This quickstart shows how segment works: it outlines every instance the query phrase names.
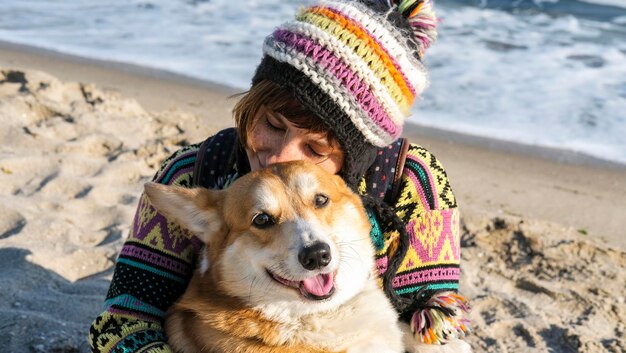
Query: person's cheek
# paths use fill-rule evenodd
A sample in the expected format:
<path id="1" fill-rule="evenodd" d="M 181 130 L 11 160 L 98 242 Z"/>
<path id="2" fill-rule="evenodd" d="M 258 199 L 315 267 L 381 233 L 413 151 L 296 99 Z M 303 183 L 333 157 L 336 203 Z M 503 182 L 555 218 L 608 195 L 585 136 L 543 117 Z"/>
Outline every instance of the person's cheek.
<path id="1" fill-rule="evenodd" d="M 250 142 L 251 147 L 254 151 L 258 151 L 263 148 L 263 147 L 265 143 L 264 139 L 264 135 L 260 126 L 258 126 L 253 129 L 251 136 L 251 144 Z"/>
<path id="2" fill-rule="evenodd" d="M 258 144 L 257 149 L 267 152 L 271 152 L 275 150 L 278 144 L 280 137 L 278 134 L 274 133 L 265 130 L 263 131 L 259 131 L 256 137 Z"/>

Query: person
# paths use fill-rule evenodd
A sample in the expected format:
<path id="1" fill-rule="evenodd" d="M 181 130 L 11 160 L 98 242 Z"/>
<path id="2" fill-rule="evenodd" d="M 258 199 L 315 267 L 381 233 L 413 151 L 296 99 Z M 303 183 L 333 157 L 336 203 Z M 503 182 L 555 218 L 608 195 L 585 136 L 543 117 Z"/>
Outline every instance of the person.
<path id="1" fill-rule="evenodd" d="M 329 0 L 301 9 L 293 20 L 278 27 L 265 39 L 262 59 L 253 77 L 251 87 L 232 109 L 236 127 L 221 131 L 201 144 L 184 147 L 163 162 L 153 181 L 164 184 L 192 187 L 225 188 L 239 176 L 275 163 L 294 160 L 306 160 L 318 164 L 328 172 L 339 175 L 362 197 L 372 224 L 371 238 L 377 252 L 376 259 L 379 283 L 398 312 L 399 320 L 407 324 L 415 338 L 408 346 L 441 345 L 462 339 L 467 331 L 467 302 L 458 292 L 460 254 L 459 215 L 457 204 L 445 171 L 440 162 L 426 149 L 401 138 L 402 128 L 414 101 L 427 86 L 427 72 L 422 62 L 426 50 L 436 38 L 436 19 L 431 0 Z M 158 213 L 142 194 L 130 233 L 118 257 L 102 313 L 93 322 L 89 333 L 92 352 L 170 352 L 162 325 L 166 310 L 182 295 L 191 277 L 201 243 L 195 236 Z"/>

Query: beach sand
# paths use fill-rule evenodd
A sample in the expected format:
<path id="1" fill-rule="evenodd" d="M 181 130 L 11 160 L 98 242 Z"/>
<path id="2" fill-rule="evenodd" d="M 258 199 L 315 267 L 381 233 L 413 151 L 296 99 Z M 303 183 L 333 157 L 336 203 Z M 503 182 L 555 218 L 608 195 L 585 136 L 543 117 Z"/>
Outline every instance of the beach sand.
<path id="1" fill-rule="evenodd" d="M 198 142 L 222 128 L 233 125 L 229 112 L 237 99 L 227 98 L 236 90 L 150 69 L 79 58 L 7 43 L 0 43 L 0 283 L 0 334 L 4 352 L 87 352 L 87 328 L 99 312 L 112 274 L 113 263 L 127 233 L 143 184 L 152 177 L 161 161 L 183 145 Z M 463 214 L 462 292 L 471 299 L 473 332 L 468 338 L 476 352 L 625 352 L 624 333 L 626 321 L 626 168 L 568 152 L 526 147 L 452 134 L 411 125 L 404 135 L 430 149 L 446 166 Z"/>

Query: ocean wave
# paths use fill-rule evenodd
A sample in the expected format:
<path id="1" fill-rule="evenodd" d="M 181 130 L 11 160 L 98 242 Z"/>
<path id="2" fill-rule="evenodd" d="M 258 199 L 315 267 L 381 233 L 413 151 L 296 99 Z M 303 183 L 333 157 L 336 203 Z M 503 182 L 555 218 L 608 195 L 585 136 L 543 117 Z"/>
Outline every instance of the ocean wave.
<path id="1" fill-rule="evenodd" d="M 580 1 L 599 5 L 600 5 L 616 7 L 622 8 L 626 8 L 626 1 L 622 0 L 582 0 Z"/>
<path id="2" fill-rule="evenodd" d="M 519 0 L 515 1 L 507 0 L 442 0 L 438 3 L 452 3 L 462 5 L 513 12 L 539 12 L 557 16 L 562 15 L 571 15 L 580 18 L 590 19 L 602 21 L 610 21 L 618 17 L 626 15 L 626 0 Z"/>

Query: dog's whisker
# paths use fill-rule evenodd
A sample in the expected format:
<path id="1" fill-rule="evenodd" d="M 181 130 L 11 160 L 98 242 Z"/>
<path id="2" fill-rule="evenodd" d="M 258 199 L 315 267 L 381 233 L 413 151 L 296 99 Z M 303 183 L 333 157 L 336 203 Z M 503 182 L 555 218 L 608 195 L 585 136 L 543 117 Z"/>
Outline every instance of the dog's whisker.
<path id="1" fill-rule="evenodd" d="M 248 301 L 251 301 L 252 294 L 252 290 L 254 286 L 255 282 L 257 278 L 256 276 L 255 276 L 250 283 L 249 293 L 248 297 Z"/>
<path id="2" fill-rule="evenodd" d="M 271 284 L 271 282 L 267 281 L 266 284 L 264 292 L 264 294 L 265 296 L 268 292 L 270 288 Z"/>
<path id="3" fill-rule="evenodd" d="M 366 238 L 359 238 L 361 239 L 345 240 L 344 240 L 336 242 L 338 245 L 345 244 L 350 244 L 359 242 L 363 242 L 367 241 L 367 242 L 371 241 L 370 239 Z"/>
<path id="4" fill-rule="evenodd" d="M 343 264 L 343 267 L 349 268 L 350 272 L 355 269 L 355 265 L 353 261 L 347 261 L 342 259 L 340 262 L 340 264 Z"/>
<path id="5" fill-rule="evenodd" d="M 349 250 L 341 251 L 339 253 L 341 257 L 345 257 L 349 259 L 358 258 L 359 253 L 355 251 L 352 249 L 347 249 Z"/>
<path id="6" fill-rule="evenodd" d="M 359 258 L 359 251 L 353 247 L 351 246 L 345 246 L 347 247 L 342 247 L 339 252 L 341 256 L 347 256 L 348 258 L 349 254 L 351 254 L 355 256 L 355 258 Z"/>

